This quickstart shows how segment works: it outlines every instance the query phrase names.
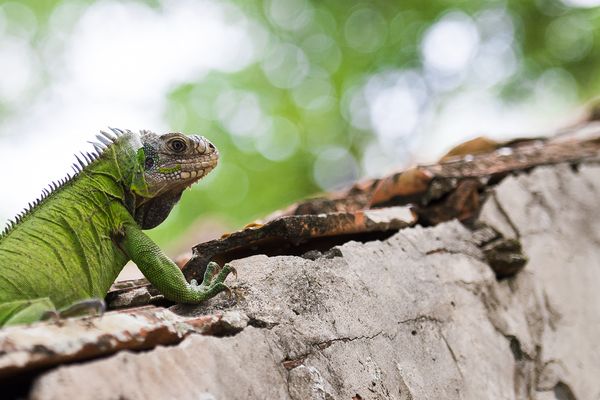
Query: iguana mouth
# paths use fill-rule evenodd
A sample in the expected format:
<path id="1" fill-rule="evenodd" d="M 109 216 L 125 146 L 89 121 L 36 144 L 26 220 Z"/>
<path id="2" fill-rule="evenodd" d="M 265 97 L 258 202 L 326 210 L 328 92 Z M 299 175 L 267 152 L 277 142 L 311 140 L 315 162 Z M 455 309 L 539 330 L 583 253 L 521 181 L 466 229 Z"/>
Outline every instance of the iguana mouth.
<path id="1" fill-rule="evenodd" d="M 218 162 L 218 153 L 214 153 L 202 161 L 193 161 L 188 163 L 184 162 L 180 164 L 181 166 L 181 170 L 178 176 L 182 179 L 200 178 L 202 177 L 215 168 Z"/>

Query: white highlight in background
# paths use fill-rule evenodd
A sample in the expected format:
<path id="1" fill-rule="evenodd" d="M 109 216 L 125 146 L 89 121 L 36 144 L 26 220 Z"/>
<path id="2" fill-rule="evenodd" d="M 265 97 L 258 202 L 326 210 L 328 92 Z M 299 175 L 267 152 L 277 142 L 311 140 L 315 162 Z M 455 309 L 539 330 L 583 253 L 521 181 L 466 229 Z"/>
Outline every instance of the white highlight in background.
<path id="1" fill-rule="evenodd" d="M 70 169 L 75 151 L 92 149 L 86 142 L 107 125 L 133 129 L 150 128 L 161 131 L 168 128 L 163 118 L 168 92 L 182 83 L 198 80 L 211 70 L 231 72 L 243 69 L 257 59 L 259 47 L 255 46 L 252 39 L 261 29 L 246 18 L 239 10 L 228 4 L 214 1 L 162 1 L 160 7 L 152 8 L 138 3 L 98 2 L 85 9 L 74 8 L 67 5 L 59 7 L 49 21 L 62 20 L 60 24 L 51 23 L 47 37 L 42 44 L 42 61 L 32 64 L 32 49 L 19 44 L 20 36 L 11 35 L 10 29 L 0 39 L 0 52 L 9 52 L 1 58 L 13 59 L 13 63 L 2 65 L 2 76 L 14 76 L 13 81 L 0 86 L 1 101 L 10 101 L 17 91 L 26 90 L 23 81 L 44 72 L 49 73 L 49 85 L 17 113 L 2 121 L 0 128 L 0 166 L 7 172 L 0 175 L 0 188 L 10 188 L 10 196 L 0 196 L 0 221 L 15 214 L 29 202 L 36 198 L 50 181 L 63 177 Z M 72 32 L 64 32 L 65 26 L 73 26 Z M 49 71 L 40 71 L 41 65 L 48 66 Z M 68 18 L 79 18 L 69 24 Z"/>

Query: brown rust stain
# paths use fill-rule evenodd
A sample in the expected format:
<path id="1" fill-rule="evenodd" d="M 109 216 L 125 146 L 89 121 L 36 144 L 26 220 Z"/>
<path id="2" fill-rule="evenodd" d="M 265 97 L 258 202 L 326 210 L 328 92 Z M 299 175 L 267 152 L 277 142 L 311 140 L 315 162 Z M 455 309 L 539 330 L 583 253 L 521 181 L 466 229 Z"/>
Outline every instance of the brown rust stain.
<path id="1" fill-rule="evenodd" d="M 420 202 L 430 189 L 432 182 L 444 179 L 482 178 L 499 179 L 508 173 L 528 170 L 537 166 L 568 162 L 580 162 L 590 158 L 597 158 L 600 147 L 600 139 L 596 138 L 578 141 L 574 140 L 568 141 L 561 138 L 555 140 L 540 138 L 519 138 L 505 142 L 497 143 L 488 139 L 477 139 L 468 146 L 458 146 L 449 152 L 451 156 L 443 158 L 439 164 L 419 166 L 395 173 L 383 178 L 364 181 L 356 184 L 348 190 L 305 201 L 289 207 L 283 212 L 277 213 L 278 217 L 284 215 L 315 214 L 326 212 L 353 211 L 368 208 L 398 205 Z"/>
<path id="2" fill-rule="evenodd" d="M 397 173 L 389 177 L 380 180 L 375 187 L 370 199 L 370 207 L 386 205 L 386 203 L 405 204 L 413 200 L 417 196 L 426 192 L 434 176 L 429 170 L 421 167 L 413 167 L 403 172 Z"/>

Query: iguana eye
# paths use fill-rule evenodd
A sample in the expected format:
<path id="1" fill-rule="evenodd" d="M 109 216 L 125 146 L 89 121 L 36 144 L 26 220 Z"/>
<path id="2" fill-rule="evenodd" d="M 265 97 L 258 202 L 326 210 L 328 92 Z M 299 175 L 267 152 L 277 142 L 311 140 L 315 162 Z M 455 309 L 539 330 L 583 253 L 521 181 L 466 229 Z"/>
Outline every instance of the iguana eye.
<path id="1" fill-rule="evenodd" d="M 179 139 L 175 139 L 170 142 L 170 146 L 172 150 L 178 153 L 184 152 L 186 148 L 186 144 L 183 140 Z"/>
<path id="2" fill-rule="evenodd" d="M 147 170 L 151 169 L 154 165 L 154 161 L 152 157 L 148 157 L 145 159 L 145 163 L 144 166 L 146 170 Z"/>

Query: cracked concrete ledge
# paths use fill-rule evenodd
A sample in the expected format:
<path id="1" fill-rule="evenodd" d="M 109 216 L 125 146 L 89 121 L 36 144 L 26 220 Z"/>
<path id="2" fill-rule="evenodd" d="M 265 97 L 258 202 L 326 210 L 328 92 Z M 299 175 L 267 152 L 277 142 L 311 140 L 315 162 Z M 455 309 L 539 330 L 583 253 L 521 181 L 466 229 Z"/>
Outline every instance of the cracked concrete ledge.
<path id="1" fill-rule="evenodd" d="M 180 344 L 137 353 L 125 351 L 98 360 L 66 365 L 39 374 L 32 382 L 30 399 L 62 399 L 66 398 L 115 399 L 175 398 L 180 399 L 530 399 L 545 400 L 600 399 L 600 248 L 600 166 L 584 163 L 576 170 L 564 164 L 536 168 L 527 173 L 504 178 L 484 204 L 479 219 L 508 238 L 519 238 L 529 262 L 519 274 L 499 281 L 487 262 L 475 233 L 454 220 L 431 228 L 405 228 L 384 241 L 349 242 L 338 247 L 337 256 L 311 259 L 291 256 L 254 256 L 232 262 L 240 276 L 233 284 L 239 300 L 235 305 L 220 296 L 202 307 L 173 306 L 170 310 L 187 319 L 228 310 L 247 317 L 247 326 L 228 336 L 188 335 Z"/>
<path id="2" fill-rule="evenodd" d="M 112 354 L 122 350 L 144 350 L 153 348 L 159 345 L 168 345 L 179 343 L 183 338 L 192 333 L 218 335 L 224 332 L 233 333 L 243 329 L 247 326 L 248 318 L 243 314 L 233 311 L 187 318 L 178 315 L 168 310 L 150 306 L 118 312 L 110 312 L 99 318 L 74 318 L 50 322 L 37 323 L 27 327 L 19 326 L 8 327 L 0 331 L 0 379 L 6 379 L 29 371 L 64 363 L 92 359 Z"/>

